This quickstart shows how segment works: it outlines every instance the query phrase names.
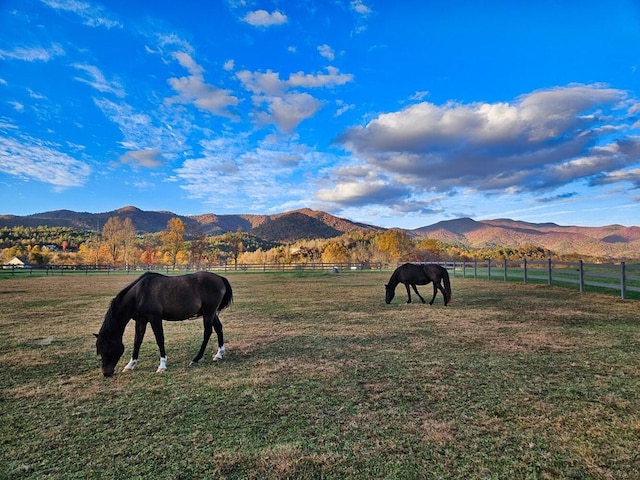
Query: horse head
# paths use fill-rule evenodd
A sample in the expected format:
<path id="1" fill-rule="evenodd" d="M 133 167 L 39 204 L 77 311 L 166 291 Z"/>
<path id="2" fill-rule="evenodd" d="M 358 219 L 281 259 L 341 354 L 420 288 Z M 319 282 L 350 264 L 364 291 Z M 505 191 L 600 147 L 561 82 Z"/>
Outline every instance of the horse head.
<path id="1" fill-rule="evenodd" d="M 105 377 L 110 377 L 113 375 L 117 363 L 123 354 L 125 349 L 121 339 L 115 339 L 106 337 L 103 332 L 99 334 L 94 334 L 96 338 L 96 350 L 102 361 L 102 372 Z"/>
<path id="2" fill-rule="evenodd" d="M 395 288 L 390 287 L 388 284 L 385 284 L 386 295 L 385 296 L 385 303 L 388 304 L 393 300 L 395 293 Z"/>

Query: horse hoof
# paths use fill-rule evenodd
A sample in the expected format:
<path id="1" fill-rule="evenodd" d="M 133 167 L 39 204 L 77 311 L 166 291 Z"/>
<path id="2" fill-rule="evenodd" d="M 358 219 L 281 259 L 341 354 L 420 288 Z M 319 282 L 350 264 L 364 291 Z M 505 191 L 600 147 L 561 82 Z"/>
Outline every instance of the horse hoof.
<path id="1" fill-rule="evenodd" d="M 200 364 L 197 362 L 192 360 L 189 365 L 189 367 L 197 366 Z"/>
<path id="2" fill-rule="evenodd" d="M 156 373 L 164 373 L 166 372 L 166 368 L 158 368 L 156 371 Z"/>
<path id="3" fill-rule="evenodd" d="M 217 361 L 221 361 L 223 358 L 223 356 L 219 355 L 214 355 L 212 360 L 215 362 Z"/>

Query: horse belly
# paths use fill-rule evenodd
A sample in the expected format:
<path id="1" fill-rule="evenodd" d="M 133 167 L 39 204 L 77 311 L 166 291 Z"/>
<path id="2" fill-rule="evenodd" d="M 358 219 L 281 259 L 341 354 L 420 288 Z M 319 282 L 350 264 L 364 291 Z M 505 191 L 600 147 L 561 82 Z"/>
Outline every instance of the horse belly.
<path id="1" fill-rule="evenodd" d="M 177 321 L 184 320 L 196 317 L 200 315 L 201 306 L 201 302 L 191 299 L 192 300 L 182 298 L 182 300 L 169 302 L 164 301 L 162 304 L 162 319 L 170 321 Z"/>

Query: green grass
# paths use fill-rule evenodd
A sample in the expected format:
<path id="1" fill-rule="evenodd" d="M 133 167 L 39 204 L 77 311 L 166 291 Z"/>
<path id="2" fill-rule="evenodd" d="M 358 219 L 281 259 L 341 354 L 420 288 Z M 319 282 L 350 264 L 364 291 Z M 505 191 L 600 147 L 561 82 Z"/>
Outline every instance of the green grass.
<path id="1" fill-rule="evenodd" d="M 439 295 L 434 305 L 408 304 L 401 286 L 392 305 L 384 305 L 384 288 L 389 272 L 299 273 L 273 274 L 228 273 L 236 299 L 222 315 L 228 352 L 223 362 L 212 363 L 213 345 L 198 367 L 187 366 L 200 345 L 202 322 L 164 323 L 169 361 L 166 374 L 154 374 L 158 361 L 157 347 L 149 331 L 137 370 L 106 379 L 101 376 L 92 333 L 97 332 L 111 298 L 133 278 L 125 276 L 19 278 L 0 281 L 0 447 L 0 478 L 157 478 L 164 479 L 405 478 L 633 479 L 640 470 L 640 375 L 638 302 L 552 287 L 452 278 L 453 302 L 445 308 Z M 131 355 L 133 327 L 125 332 L 126 351 L 117 372 Z"/>

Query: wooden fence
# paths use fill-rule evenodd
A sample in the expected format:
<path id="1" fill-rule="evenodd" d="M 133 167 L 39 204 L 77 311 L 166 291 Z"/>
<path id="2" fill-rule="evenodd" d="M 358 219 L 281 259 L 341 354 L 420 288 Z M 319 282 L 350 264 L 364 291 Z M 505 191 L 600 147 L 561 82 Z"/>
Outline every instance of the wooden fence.
<path id="1" fill-rule="evenodd" d="M 632 298 L 640 299 L 640 264 L 596 264 L 580 262 L 563 262 L 550 259 L 542 261 L 523 259 L 518 261 L 485 259 L 470 261 L 443 261 L 437 262 L 447 268 L 453 277 L 507 281 L 517 281 L 578 288 L 580 292 L 596 291 L 615 292 L 623 299 Z M 211 271 L 223 274 L 231 272 L 329 272 L 334 273 L 377 270 L 392 272 L 399 263 L 330 263 L 310 262 L 308 263 L 268 263 L 258 264 L 182 265 L 174 267 L 167 265 L 141 265 L 122 268 L 109 265 L 53 265 L 38 267 L 5 266 L 0 272 L 0 277 L 30 275 L 101 274 L 139 274 L 145 271 L 154 271 L 170 274 L 180 274 L 203 270 Z"/>
<path id="2" fill-rule="evenodd" d="M 453 275 L 468 278 L 510 281 L 521 281 L 525 283 L 544 283 L 548 285 L 569 286 L 577 287 L 580 292 L 603 289 L 617 291 L 622 299 L 628 298 L 630 292 L 640 294 L 640 265 L 623 262 L 616 264 L 596 264 L 580 262 L 563 262 L 550 259 L 543 261 L 535 261 L 524 259 L 519 261 L 503 260 L 498 261 L 487 259 L 468 262 L 442 262 Z M 635 298 L 640 298 L 640 295 L 632 295 Z"/>

